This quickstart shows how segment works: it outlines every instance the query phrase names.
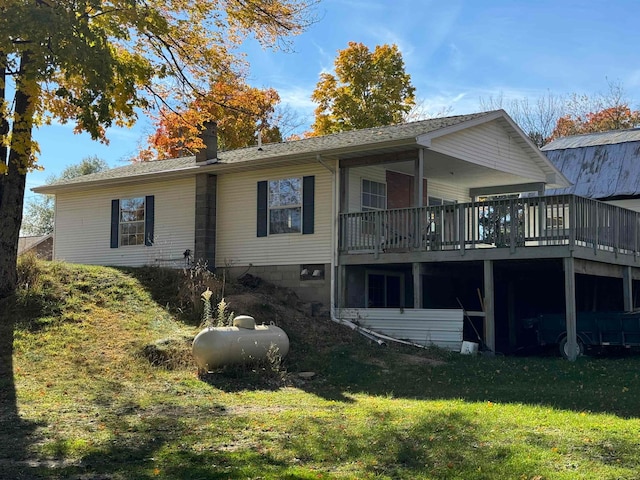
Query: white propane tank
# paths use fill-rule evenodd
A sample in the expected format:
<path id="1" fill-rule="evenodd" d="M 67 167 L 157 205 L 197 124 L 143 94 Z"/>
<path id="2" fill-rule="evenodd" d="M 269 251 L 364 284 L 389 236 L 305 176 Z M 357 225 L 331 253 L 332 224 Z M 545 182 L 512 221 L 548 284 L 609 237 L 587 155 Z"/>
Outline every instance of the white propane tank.
<path id="1" fill-rule="evenodd" d="M 201 331 L 194 339 L 192 346 L 192 353 L 199 368 L 204 370 L 211 371 L 224 365 L 239 364 L 265 360 L 272 345 L 277 348 L 277 352 L 282 358 L 289 352 L 289 340 L 287 334 L 280 328 L 274 325 L 256 325 L 254 318 L 250 316 L 242 315 L 234 318 L 233 326 L 223 327 L 208 327 Z"/>

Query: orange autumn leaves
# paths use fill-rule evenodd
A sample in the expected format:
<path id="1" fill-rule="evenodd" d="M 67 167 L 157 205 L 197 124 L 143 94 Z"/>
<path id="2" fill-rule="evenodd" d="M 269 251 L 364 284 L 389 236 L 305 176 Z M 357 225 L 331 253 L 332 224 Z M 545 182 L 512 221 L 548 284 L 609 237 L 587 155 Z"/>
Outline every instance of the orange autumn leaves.
<path id="1" fill-rule="evenodd" d="M 216 122 L 218 134 L 218 149 L 226 150 L 245 147 L 255 143 L 257 132 L 260 131 L 263 142 L 277 142 L 282 140 L 277 123 L 275 109 L 280 100 L 278 93 L 273 88 L 261 89 L 252 87 L 240 81 L 226 82 L 219 81 L 213 84 L 208 94 L 197 98 L 186 108 L 179 110 L 162 109 L 156 123 L 157 130 L 148 138 L 148 147 L 140 152 L 136 160 L 143 161 L 189 156 L 204 146 L 200 137 L 203 122 Z"/>

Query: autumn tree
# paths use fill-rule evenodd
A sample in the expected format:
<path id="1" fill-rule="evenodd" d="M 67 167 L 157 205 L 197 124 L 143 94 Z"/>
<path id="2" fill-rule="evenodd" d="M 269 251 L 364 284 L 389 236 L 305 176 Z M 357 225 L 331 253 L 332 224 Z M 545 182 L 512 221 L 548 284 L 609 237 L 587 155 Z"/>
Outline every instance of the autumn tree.
<path id="1" fill-rule="evenodd" d="M 577 116 L 565 115 L 559 118 L 553 131 L 550 137 L 551 140 L 561 137 L 573 135 L 600 132 L 633 128 L 640 126 L 640 111 L 636 110 L 632 110 L 625 104 L 587 113 L 583 116 Z"/>
<path id="2" fill-rule="evenodd" d="M 227 81 L 216 81 L 206 94 L 197 98 L 189 104 L 187 108 L 181 110 L 161 109 L 157 118 L 155 132 L 148 137 L 148 147 L 140 151 L 137 160 L 164 159 L 190 155 L 204 146 L 201 139 L 199 126 L 206 122 L 213 122 L 217 123 L 218 149 L 226 150 L 245 147 L 255 143 L 259 131 L 264 142 L 278 142 L 283 139 L 278 125 L 278 117 L 276 108 L 280 100 L 278 93 L 273 88 L 261 89 L 248 86 L 241 79 L 235 78 Z"/>
<path id="3" fill-rule="evenodd" d="M 315 110 L 315 121 L 312 127 L 312 135 L 322 135 L 350 130 L 401 123 L 415 104 L 414 95 L 415 90 L 411 83 L 410 75 L 406 73 L 403 59 L 397 45 L 377 45 L 372 53 L 363 43 L 350 42 L 347 48 L 340 51 L 334 63 L 335 74 L 322 73 L 311 98 L 318 106 Z"/>
<path id="4" fill-rule="evenodd" d="M 616 81 L 608 81 L 608 88 L 604 93 L 559 95 L 548 91 L 536 99 L 520 98 L 506 100 L 502 94 L 486 99 L 480 99 L 480 108 L 484 110 L 505 109 L 514 120 L 539 148 L 557 137 L 604 131 L 640 127 L 640 112 L 630 108 L 623 85 Z"/>
<path id="5" fill-rule="evenodd" d="M 254 35 L 264 46 L 285 46 L 289 35 L 300 33 L 312 20 L 309 9 L 316 0 L 273 0 L 266 2 L 251 0 L 195 0 L 188 2 L 173 0 L 13 0 L 0 2 L 0 168 L 0 300 L 15 291 L 17 249 L 27 172 L 36 167 L 38 147 L 33 140 L 33 130 L 42 121 L 74 122 L 76 131 L 86 131 L 96 140 L 106 141 L 105 130 L 113 124 L 127 126 L 135 121 L 138 108 L 150 108 L 159 102 L 175 109 L 185 95 L 203 95 L 220 76 L 241 74 L 242 66 L 233 52 L 246 35 Z"/>
<path id="6" fill-rule="evenodd" d="M 21 228 L 22 235 L 46 235 L 53 232 L 54 226 L 55 196 L 51 195 L 37 195 L 37 197 L 27 202 L 25 206 L 24 217 Z M 47 179 L 47 183 L 74 178 L 81 176 L 99 172 L 110 169 L 107 162 L 95 156 L 87 156 L 78 164 L 68 166 L 58 175 L 50 175 Z"/>

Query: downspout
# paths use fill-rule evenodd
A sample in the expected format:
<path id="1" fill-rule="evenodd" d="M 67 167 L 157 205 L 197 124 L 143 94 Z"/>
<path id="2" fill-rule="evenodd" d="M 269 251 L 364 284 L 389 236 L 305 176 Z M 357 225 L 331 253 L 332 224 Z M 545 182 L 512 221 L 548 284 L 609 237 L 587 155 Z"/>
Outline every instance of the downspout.
<path id="1" fill-rule="evenodd" d="M 335 271 L 337 264 L 338 249 L 337 248 L 337 230 L 336 225 L 338 221 L 339 189 L 338 190 L 339 176 L 339 160 L 336 160 L 336 167 L 332 168 L 323 161 L 320 154 L 316 154 L 316 160 L 332 174 L 332 199 L 331 246 L 331 264 L 330 287 L 330 317 L 333 322 L 346 326 L 357 332 L 381 346 L 385 346 L 387 341 L 413 346 L 420 348 L 426 348 L 426 346 L 394 338 L 371 330 L 345 319 L 342 319 L 336 316 Z"/>

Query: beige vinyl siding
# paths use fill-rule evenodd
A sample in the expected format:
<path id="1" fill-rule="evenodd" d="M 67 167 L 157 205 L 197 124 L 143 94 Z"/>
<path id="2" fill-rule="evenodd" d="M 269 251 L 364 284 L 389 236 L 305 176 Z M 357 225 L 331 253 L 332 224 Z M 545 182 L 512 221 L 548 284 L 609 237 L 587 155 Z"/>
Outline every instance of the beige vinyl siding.
<path id="1" fill-rule="evenodd" d="M 381 165 L 372 165 L 374 166 L 356 167 L 349 169 L 349 181 L 348 192 L 349 196 L 348 207 L 348 212 L 359 212 L 363 209 L 361 207 L 362 201 L 361 197 L 362 193 L 362 180 L 365 179 L 386 184 L 386 169 Z"/>
<path id="2" fill-rule="evenodd" d="M 331 263 L 331 248 L 332 174 L 320 164 L 315 163 L 310 165 L 254 170 L 220 175 L 218 179 L 217 194 L 216 266 L 248 266 L 283 265 L 325 263 Z M 305 235 L 298 233 L 269 235 L 265 237 L 257 237 L 257 185 L 259 181 L 308 176 L 315 175 L 315 208 L 314 233 Z"/>
<path id="3" fill-rule="evenodd" d="M 610 201 L 606 201 L 606 203 L 638 212 L 640 212 L 640 198 L 633 198 L 629 199 Z"/>
<path id="4" fill-rule="evenodd" d="M 195 212 L 195 178 L 140 183 L 107 188 L 93 188 L 79 192 L 57 193 L 56 198 L 55 241 L 55 258 L 75 263 L 126 266 L 156 265 L 173 266 L 182 265 L 183 252 L 187 249 L 194 250 Z M 111 203 L 113 199 L 133 198 L 154 195 L 154 246 L 139 245 L 110 248 Z"/>
<path id="5" fill-rule="evenodd" d="M 527 178 L 531 181 L 546 181 L 546 175 L 530 158 L 520 145 L 495 121 L 433 139 L 430 149 L 442 153 L 473 163 Z"/>
<path id="6" fill-rule="evenodd" d="M 469 192 L 468 188 L 461 185 L 447 184 L 434 181 L 427 179 L 427 190 L 428 196 L 441 198 L 450 201 L 455 201 L 461 203 L 465 203 L 470 201 Z"/>

